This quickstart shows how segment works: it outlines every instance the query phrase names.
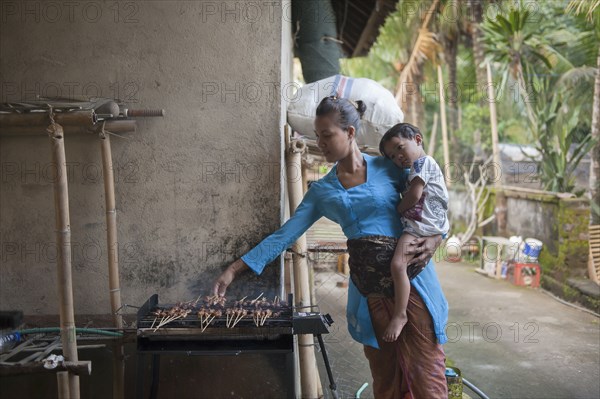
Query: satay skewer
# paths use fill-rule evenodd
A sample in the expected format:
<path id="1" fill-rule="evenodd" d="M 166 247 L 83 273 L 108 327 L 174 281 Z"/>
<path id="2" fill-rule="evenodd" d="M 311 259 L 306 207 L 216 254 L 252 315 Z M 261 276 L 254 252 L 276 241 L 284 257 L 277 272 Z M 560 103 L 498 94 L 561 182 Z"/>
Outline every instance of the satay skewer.
<path id="1" fill-rule="evenodd" d="M 236 320 L 232 327 L 232 328 L 239 323 L 247 313 L 248 312 L 244 309 L 240 309 L 240 313 L 238 318 Z"/>
<path id="2" fill-rule="evenodd" d="M 251 301 L 251 305 L 255 304 L 259 299 L 260 298 L 261 298 L 263 294 L 261 291 L 261 293 L 258 297 Z"/>

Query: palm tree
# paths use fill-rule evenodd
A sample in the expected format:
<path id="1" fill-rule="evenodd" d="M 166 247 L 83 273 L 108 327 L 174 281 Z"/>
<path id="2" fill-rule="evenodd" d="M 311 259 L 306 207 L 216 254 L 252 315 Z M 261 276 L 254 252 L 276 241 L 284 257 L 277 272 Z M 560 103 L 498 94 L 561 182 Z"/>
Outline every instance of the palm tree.
<path id="1" fill-rule="evenodd" d="M 458 114 L 459 105 L 457 81 L 457 60 L 458 48 L 461 36 L 462 24 L 461 14 L 460 10 L 461 4 L 461 0 L 448 0 L 441 8 L 440 13 L 442 17 L 436 28 L 440 42 L 443 48 L 444 60 L 448 68 L 448 92 L 447 99 L 450 110 L 449 115 L 449 127 L 453 151 L 457 151 L 458 142 L 454 133 L 458 128 Z"/>
<path id="2" fill-rule="evenodd" d="M 529 124 L 535 124 L 535 117 L 533 107 L 535 100 L 529 97 L 532 92 L 535 75 L 535 68 L 541 61 L 547 68 L 551 67 L 547 58 L 540 54 L 539 41 L 533 32 L 535 26 L 531 21 L 531 11 L 521 8 L 516 8 L 509 11 L 508 15 L 498 14 L 495 21 L 488 19 L 482 26 L 486 48 L 491 60 L 497 62 L 504 68 L 502 86 L 505 86 L 509 76 L 513 78 L 518 84 L 517 90 L 523 101 Z"/>
<path id="3" fill-rule="evenodd" d="M 522 8 L 515 8 L 506 15 L 498 15 L 496 21 L 487 20 L 482 27 L 485 34 L 485 42 L 491 59 L 497 62 L 504 69 L 503 78 L 504 84 L 510 76 L 519 83 L 519 93 L 523 102 L 530 132 L 536 140 L 536 147 L 543 154 L 540 166 L 541 178 L 547 189 L 558 191 L 573 191 L 572 174 L 577 164 L 593 144 L 589 136 L 577 142 L 573 130 L 579 119 L 566 116 L 567 106 L 571 106 L 570 116 L 579 113 L 572 111 L 583 108 L 583 102 L 588 101 L 586 94 L 590 91 L 582 90 L 582 84 L 592 76 L 594 69 L 584 64 L 577 66 L 543 38 L 535 34 L 536 24 L 532 22 L 530 12 Z M 577 34 L 572 34 L 571 49 L 564 50 L 576 59 L 577 44 L 590 35 L 584 31 Z M 574 148 L 569 149 L 571 142 Z M 569 32 L 561 32 L 563 36 Z"/>
<path id="4" fill-rule="evenodd" d="M 420 123 L 417 111 L 420 102 L 420 96 L 413 94 L 419 91 L 419 84 L 421 83 L 423 64 L 428 60 L 435 61 L 439 48 L 435 34 L 429 30 L 429 25 L 434 11 L 438 5 L 439 0 L 434 0 L 430 6 L 428 11 L 420 26 L 416 40 L 413 46 L 408 61 L 403 65 L 397 64 L 400 71 L 400 75 L 397 82 L 395 92 L 396 100 L 402 109 L 406 109 L 410 110 L 409 119 L 411 123 L 419 125 Z"/>
<path id="5" fill-rule="evenodd" d="M 591 152 L 591 165 L 589 185 L 591 194 L 591 212 L 590 225 L 600 225 L 600 146 L 600 52 L 596 46 L 597 56 L 597 64 L 594 88 L 593 108 L 591 128 L 591 132 L 592 140 L 596 143 Z M 594 26 L 596 39 L 600 39 L 600 0 L 591 1 L 577 0 L 571 0 L 566 8 L 566 12 L 572 12 L 576 14 L 580 14 L 585 13 L 588 20 L 592 21 Z"/>
<path id="6" fill-rule="evenodd" d="M 477 83 L 479 87 L 485 87 L 487 83 L 485 67 L 483 66 L 485 61 L 485 56 L 483 42 L 483 34 L 480 26 L 483 21 L 483 4 L 482 0 L 467 0 L 468 15 L 471 17 L 467 22 L 467 31 L 471 37 L 473 52 L 473 56 L 475 64 L 476 77 Z"/>

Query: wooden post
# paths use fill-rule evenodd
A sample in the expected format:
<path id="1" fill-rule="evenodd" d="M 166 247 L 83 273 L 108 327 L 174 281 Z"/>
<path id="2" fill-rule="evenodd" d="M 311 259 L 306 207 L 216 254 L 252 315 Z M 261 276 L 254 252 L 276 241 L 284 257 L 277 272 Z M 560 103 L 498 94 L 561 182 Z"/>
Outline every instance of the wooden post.
<path id="1" fill-rule="evenodd" d="M 103 167 L 103 177 L 104 179 L 107 235 L 108 273 L 109 277 L 109 293 L 114 326 L 118 329 L 123 329 L 122 317 L 118 313 L 122 306 L 121 302 L 118 257 L 118 248 L 114 178 L 111 147 L 110 140 L 110 135 L 102 131 L 100 137 Z M 124 356 L 123 345 L 116 343 L 112 346 L 113 360 L 113 398 L 124 398 Z"/>
<path id="2" fill-rule="evenodd" d="M 69 372 L 67 371 L 61 371 L 56 373 L 57 378 L 58 390 L 58 398 L 61 399 L 68 399 L 70 398 L 69 391 Z"/>
<path id="3" fill-rule="evenodd" d="M 306 399 L 313 399 L 318 397 L 316 360 L 314 350 L 314 335 L 303 334 L 298 336 L 301 385 L 301 398 Z M 286 150 L 286 168 L 290 207 L 290 216 L 294 213 L 301 201 L 303 196 L 301 169 L 301 154 L 305 149 L 305 145 L 302 141 L 290 141 L 289 146 Z M 293 256 L 294 295 L 295 305 L 298 307 L 311 306 L 308 266 L 305 256 L 307 250 L 306 235 L 302 235 L 295 243 L 296 250 Z M 289 129 L 286 129 L 286 134 L 289 134 Z"/>
<path id="4" fill-rule="evenodd" d="M 45 373 L 55 373 L 64 372 L 68 374 L 70 372 L 79 375 L 91 375 L 92 367 L 91 361 L 87 361 L 69 362 L 65 361 L 58 362 L 55 369 L 46 369 L 41 361 L 34 361 L 32 362 L 12 364 L 0 363 L 0 377 L 19 375 Z M 66 386 L 68 389 L 68 382 Z"/>
<path id="5" fill-rule="evenodd" d="M 103 169 L 105 196 L 107 235 L 108 270 L 109 280 L 109 290 L 112 316 L 114 326 L 119 329 L 123 328 L 122 318 L 117 313 L 121 307 L 121 301 L 119 275 L 117 230 L 115 197 L 114 176 L 110 140 L 110 136 L 104 132 L 100 134 Z"/>
<path id="6" fill-rule="evenodd" d="M 449 153 L 448 136 L 447 127 L 447 123 L 445 105 L 445 100 L 443 92 L 443 77 L 442 72 L 441 65 L 437 65 L 438 82 L 439 86 L 440 102 L 441 126 L 442 134 L 443 151 L 444 161 L 444 166 L 443 170 L 446 177 L 445 185 L 449 188 L 451 187 L 451 183 Z"/>
<path id="7" fill-rule="evenodd" d="M 66 361 L 77 362 L 78 358 L 74 315 L 72 281 L 71 252 L 71 239 L 66 158 L 64 144 L 64 136 L 62 127 L 54 122 L 52 111 L 50 109 L 50 119 L 51 123 L 48 128 L 48 133 L 50 138 L 52 154 L 52 160 L 55 167 L 54 186 L 56 226 L 56 237 L 58 254 L 57 261 L 57 278 L 60 307 L 61 340 L 63 349 L 63 355 Z M 59 392 L 68 392 L 70 398 L 80 398 L 79 377 L 69 372 L 68 379 L 68 388 L 59 386 Z M 59 384 L 64 384 L 65 377 L 58 377 Z"/>
<path id="8" fill-rule="evenodd" d="M 434 113 L 434 117 L 433 122 L 431 134 L 429 141 L 427 153 L 428 155 L 433 157 L 435 152 L 437 135 L 438 115 L 437 113 Z"/>
<path id="9" fill-rule="evenodd" d="M 495 95 L 490 65 L 488 61 L 486 65 L 488 93 L 488 100 L 490 111 L 490 116 L 492 137 L 493 162 L 495 171 L 494 175 L 495 197 L 495 212 L 498 231 L 498 235 L 502 236 L 506 236 L 506 198 L 502 188 L 502 168 L 499 145 L 497 116 L 495 102 Z"/>

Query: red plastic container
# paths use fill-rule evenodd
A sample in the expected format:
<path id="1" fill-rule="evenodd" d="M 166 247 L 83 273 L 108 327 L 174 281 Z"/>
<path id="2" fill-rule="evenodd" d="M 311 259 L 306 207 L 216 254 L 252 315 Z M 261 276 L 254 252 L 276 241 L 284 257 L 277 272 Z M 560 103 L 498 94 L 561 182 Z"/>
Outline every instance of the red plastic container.
<path id="1" fill-rule="evenodd" d="M 526 263 L 510 262 L 507 269 L 507 279 L 515 285 L 522 286 L 539 287 L 540 283 L 541 269 L 538 263 Z"/>

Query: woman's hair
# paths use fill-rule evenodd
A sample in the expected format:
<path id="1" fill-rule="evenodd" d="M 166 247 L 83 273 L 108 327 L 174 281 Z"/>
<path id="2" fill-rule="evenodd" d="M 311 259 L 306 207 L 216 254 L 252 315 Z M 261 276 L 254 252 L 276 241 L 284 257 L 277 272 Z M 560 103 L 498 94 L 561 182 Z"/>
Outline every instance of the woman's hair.
<path id="1" fill-rule="evenodd" d="M 343 130 L 347 130 L 352 125 L 358 133 L 360 126 L 360 122 L 367 108 L 363 101 L 353 101 L 335 96 L 330 96 L 322 99 L 316 111 L 316 117 L 323 116 L 332 114 L 336 114 L 336 125 Z"/>
<path id="2" fill-rule="evenodd" d="M 400 137 L 413 140 L 418 133 L 422 138 L 422 134 L 419 129 L 419 128 L 411 124 L 407 123 L 398 123 L 387 131 L 382 138 L 379 145 L 379 150 L 382 155 L 387 157 L 384 150 L 384 145 L 394 137 Z"/>

